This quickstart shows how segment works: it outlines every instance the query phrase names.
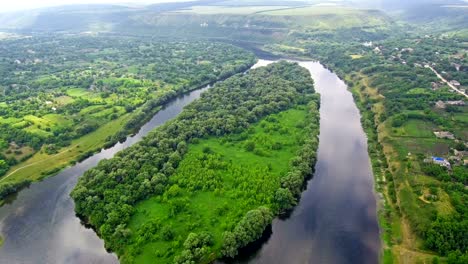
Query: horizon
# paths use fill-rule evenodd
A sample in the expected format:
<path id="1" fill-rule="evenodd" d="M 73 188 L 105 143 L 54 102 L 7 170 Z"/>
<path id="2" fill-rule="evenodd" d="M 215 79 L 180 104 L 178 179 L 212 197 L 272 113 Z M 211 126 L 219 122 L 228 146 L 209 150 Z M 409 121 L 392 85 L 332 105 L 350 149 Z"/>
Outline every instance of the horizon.
<path id="1" fill-rule="evenodd" d="M 3 3 L 0 11 L 0 13 L 7 13 L 27 11 L 38 9 L 46 8 L 50 8 L 63 6 L 84 5 L 102 5 L 100 4 L 109 5 L 136 6 L 143 6 L 153 4 L 163 3 L 180 2 L 186 2 L 191 0 L 99 0 L 95 1 L 91 0 L 47 0 L 43 1 L 25 0 L 19 0 L 15 1 Z"/>

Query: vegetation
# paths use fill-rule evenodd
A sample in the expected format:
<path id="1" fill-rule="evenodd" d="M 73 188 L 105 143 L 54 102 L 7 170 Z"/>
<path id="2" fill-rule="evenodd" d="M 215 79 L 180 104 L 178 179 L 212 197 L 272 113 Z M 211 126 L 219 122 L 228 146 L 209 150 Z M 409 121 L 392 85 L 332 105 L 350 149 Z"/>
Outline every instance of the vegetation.
<path id="1" fill-rule="evenodd" d="M 219 43 L 172 41 L 158 41 L 140 38 L 88 37 L 55 37 L 45 36 L 28 39 L 11 39 L 2 41 L 0 63 L 0 91 L 3 95 L 0 100 L 0 175 L 8 175 L 0 179 L 0 186 L 6 182 L 15 184 L 25 179 L 35 180 L 56 171 L 74 161 L 82 158 L 103 146 L 110 146 L 136 130 L 167 101 L 182 93 L 246 69 L 255 61 L 251 54 L 233 46 Z"/>
<path id="2" fill-rule="evenodd" d="M 117 252 L 123 262 L 148 262 L 157 259 L 159 263 L 180 263 L 207 262 L 221 256 L 235 256 L 238 249 L 259 238 L 274 216 L 287 210 L 294 206 L 303 186 L 304 181 L 312 172 L 317 144 L 316 136 L 318 132 L 318 97 L 314 95 L 313 83 L 307 70 L 294 63 L 281 62 L 253 70 L 244 75 L 237 75 L 217 84 L 197 101 L 188 106 L 176 119 L 157 129 L 140 143 L 123 151 L 111 160 L 102 161 L 97 167 L 89 171 L 81 178 L 72 195 L 76 203 L 76 211 L 95 227 L 104 239 L 107 247 Z"/>

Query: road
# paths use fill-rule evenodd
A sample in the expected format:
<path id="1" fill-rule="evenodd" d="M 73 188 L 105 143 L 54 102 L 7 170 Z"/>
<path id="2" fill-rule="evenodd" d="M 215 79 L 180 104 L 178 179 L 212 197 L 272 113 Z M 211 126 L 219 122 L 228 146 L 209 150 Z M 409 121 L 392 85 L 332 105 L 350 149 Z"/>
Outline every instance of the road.
<path id="1" fill-rule="evenodd" d="M 452 84 L 449 82 L 438 73 L 435 69 L 428 65 L 425 65 L 425 67 L 430 69 L 436 74 L 438 78 L 447 84 L 451 89 L 460 94 L 464 96 L 466 97 L 464 98 L 468 98 L 467 94 L 466 94 L 462 91 L 457 88 Z"/>

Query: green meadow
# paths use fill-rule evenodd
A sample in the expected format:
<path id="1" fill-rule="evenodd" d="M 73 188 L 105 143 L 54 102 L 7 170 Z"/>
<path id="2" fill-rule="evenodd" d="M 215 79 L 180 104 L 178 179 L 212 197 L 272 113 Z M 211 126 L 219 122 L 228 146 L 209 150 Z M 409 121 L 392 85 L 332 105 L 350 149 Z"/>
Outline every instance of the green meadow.
<path id="1" fill-rule="evenodd" d="M 172 263 L 174 256 L 181 252 L 183 244 L 189 233 L 209 232 L 213 238 L 212 254 L 205 259 L 206 263 L 214 259 L 221 248 L 223 231 L 231 230 L 248 211 L 263 205 L 272 206 L 275 192 L 280 186 L 280 179 L 288 172 L 290 161 L 296 154 L 306 133 L 303 127 L 308 112 L 303 106 L 299 107 L 275 114 L 269 116 L 242 133 L 220 137 L 211 137 L 190 145 L 187 153 L 182 160 L 174 175 L 170 180 L 172 185 L 164 195 L 155 196 L 138 204 L 129 224 L 129 228 L 133 234 L 131 245 L 126 248 L 121 262 L 148 263 Z M 137 239 L 154 226 L 161 226 L 158 231 L 146 234 L 149 240 Z"/>

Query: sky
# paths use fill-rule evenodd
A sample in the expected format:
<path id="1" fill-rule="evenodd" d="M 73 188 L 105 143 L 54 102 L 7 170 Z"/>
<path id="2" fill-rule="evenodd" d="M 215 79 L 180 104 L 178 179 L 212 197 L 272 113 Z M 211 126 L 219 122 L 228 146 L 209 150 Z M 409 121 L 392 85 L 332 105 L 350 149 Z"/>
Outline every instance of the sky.
<path id="1" fill-rule="evenodd" d="M 0 0 L 0 13 L 5 12 L 18 11 L 37 8 L 46 7 L 65 5 L 76 4 L 105 4 L 114 3 L 137 4 L 146 4 L 168 2 L 180 2 L 185 0 Z"/>

